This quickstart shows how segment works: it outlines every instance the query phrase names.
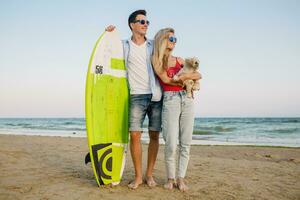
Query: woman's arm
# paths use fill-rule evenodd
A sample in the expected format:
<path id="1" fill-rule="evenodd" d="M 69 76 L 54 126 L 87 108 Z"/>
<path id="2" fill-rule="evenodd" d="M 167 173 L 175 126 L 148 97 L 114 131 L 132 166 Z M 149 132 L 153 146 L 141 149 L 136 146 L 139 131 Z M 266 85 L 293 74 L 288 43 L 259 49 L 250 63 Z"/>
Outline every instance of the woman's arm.
<path id="1" fill-rule="evenodd" d="M 166 70 L 161 67 L 159 67 L 153 63 L 153 59 L 152 61 L 152 64 L 155 74 L 160 78 L 163 83 L 176 86 L 182 86 L 182 82 L 181 84 L 180 80 L 176 81 L 169 77 L 167 74 Z"/>
<path id="2" fill-rule="evenodd" d="M 178 76 L 180 81 L 183 83 L 184 81 L 189 79 L 196 80 L 202 79 L 202 75 L 198 72 L 195 72 L 187 74 L 184 73 Z M 184 60 L 180 57 L 178 57 L 178 60 L 181 65 L 184 65 Z"/>
<path id="3" fill-rule="evenodd" d="M 157 75 L 161 80 L 163 82 L 166 84 L 177 86 L 182 86 L 182 83 L 180 79 L 178 80 L 180 81 L 176 81 L 169 77 L 168 76 L 166 71 L 165 70 L 162 72 L 156 73 Z"/>
<path id="4" fill-rule="evenodd" d="M 202 75 L 198 72 L 192 72 L 194 73 L 184 74 L 179 75 L 179 80 L 183 83 L 184 81 L 189 79 L 196 80 L 202 79 Z"/>

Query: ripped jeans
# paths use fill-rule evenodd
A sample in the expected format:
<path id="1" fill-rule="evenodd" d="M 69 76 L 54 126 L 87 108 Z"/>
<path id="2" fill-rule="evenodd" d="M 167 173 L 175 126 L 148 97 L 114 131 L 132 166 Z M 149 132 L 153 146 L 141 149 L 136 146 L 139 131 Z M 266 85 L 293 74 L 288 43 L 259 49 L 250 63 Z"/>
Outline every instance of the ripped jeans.
<path id="1" fill-rule="evenodd" d="M 189 160 L 190 147 L 192 139 L 195 112 L 193 99 L 187 97 L 186 91 L 165 91 L 164 94 L 163 101 L 162 118 L 163 136 L 165 143 L 165 160 L 167 176 L 168 179 L 175 179 L 176 165 L 176 157 L 177 143 L 179 139 L 178 170 L 177 177 L 183 178 L 185 177 L 188 164 Z"/>

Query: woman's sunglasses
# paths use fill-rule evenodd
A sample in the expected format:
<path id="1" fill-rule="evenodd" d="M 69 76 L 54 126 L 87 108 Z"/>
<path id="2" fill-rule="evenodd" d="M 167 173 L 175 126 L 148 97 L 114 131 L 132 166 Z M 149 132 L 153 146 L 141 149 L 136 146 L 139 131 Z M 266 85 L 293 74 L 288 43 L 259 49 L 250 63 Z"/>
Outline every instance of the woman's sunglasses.
<path id="1" fill-rule="evenodd" d="M 177 42 L 177 38 L 173 36 L 172 36 L 168 38 L 170 42 L 175 43 Z"/>
<path id="2" fill-rule="evenodd" d="M 141 25 L 145 25 L 145 24 L 149 25 L 151 23 L 147 20 L 136 20 L 132 23 L 137 23 L 138 21 Z"/>

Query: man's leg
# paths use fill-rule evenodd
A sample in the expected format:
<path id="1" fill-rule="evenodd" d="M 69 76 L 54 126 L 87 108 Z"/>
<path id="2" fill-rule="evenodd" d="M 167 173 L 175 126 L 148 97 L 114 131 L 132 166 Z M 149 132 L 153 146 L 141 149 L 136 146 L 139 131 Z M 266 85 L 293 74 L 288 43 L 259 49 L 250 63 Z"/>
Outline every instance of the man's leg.
<path id="1" fill-rule="evenodd" d="M 130 147 L 131 155 L 135 171 L 135 178 L 133 182 L 128 186 L 134 189 L 138 187 L 138 185 L 142 183 L 142 151 L 140 139 L 141 137 L 141 132 L 137 131 L 131 131 L 130 134 Z"/>
<path id="2" fill-rule="evenodd" d="M 131 95 L 130 98 L 130 112 L 129 121 L 130 143 L 130 147 L 131 155 L 135 171 L 135 179 L 127 186 L 132 189 L 136 189 L 142 182 L 142 155 L 141 140 L 142 126 L 147 110 L 149 98 L 152 96 L 150 95 Z"/>
<path id="3" fill-rule="evenodd" d="M 154 166 L 156 161 L 157 155 L 159 148 L 159 132 L 157 131 L 150 131 L 149 129 L 149 134 L 150 142 L 148 148 L 148 158 L 146 174 L 146 179 L 152 179 Z"/>
<path id="4" fill-rule="evenodd" d="M 149 120 L 149 136 L 150 140 L 148 148 L 148 158 L 146 174 L 146 181 L 148 185 L 148 186 L 152 187 L 156 186 L 156 183 L 153 178 L 153 171 L 157 156 L 159 147 L 159 134 L 161 130 L 161 119 L 162 105 L 162 101 L 158 101 L 160 102 L 151 102 L 147 112 Z"/>

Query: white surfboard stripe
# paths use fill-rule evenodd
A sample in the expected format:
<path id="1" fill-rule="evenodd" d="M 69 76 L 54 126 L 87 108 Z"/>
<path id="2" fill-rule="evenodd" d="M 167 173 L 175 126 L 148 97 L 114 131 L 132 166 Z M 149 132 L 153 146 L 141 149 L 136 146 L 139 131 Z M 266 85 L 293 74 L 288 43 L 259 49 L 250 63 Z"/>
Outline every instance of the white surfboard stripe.
<path id="1" fill-rule="evenodd" d="M 109 75 L 120 78 L 124 78 L 122 77 L 126 78 L 127 76 L 126 70 L 118 70 L 105 67 L 103 69 L 103 74 Z"/>

